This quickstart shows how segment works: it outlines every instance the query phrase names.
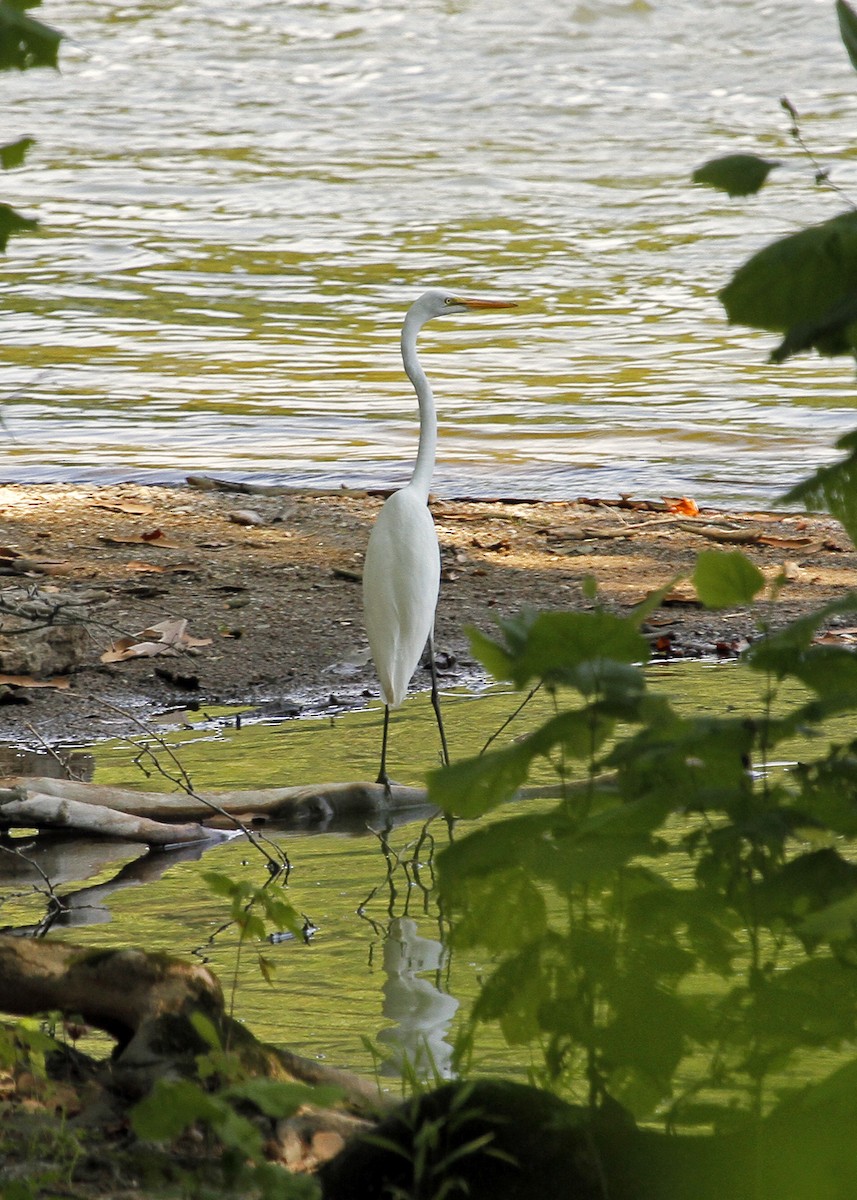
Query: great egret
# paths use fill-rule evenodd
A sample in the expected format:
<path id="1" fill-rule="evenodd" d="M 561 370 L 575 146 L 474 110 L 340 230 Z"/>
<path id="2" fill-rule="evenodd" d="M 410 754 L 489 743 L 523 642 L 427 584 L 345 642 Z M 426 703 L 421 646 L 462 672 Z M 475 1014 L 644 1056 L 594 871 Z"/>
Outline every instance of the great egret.
<path id="1" fill-rule="evenodd" d="M 436 531 L 428 506 L 429 488 L 434 468 L 437 439 L 437 416 L 431 387 L 417 357 L 416 338 L 423 325 L 433 317 L 472 310 L 514 308 L 514 301 L 468 297 L 436 289 L 424 293 L 407 311 L 402 330 L 401 349 L 404 368 L 415 389 L 419 408 L 419 441 L 415 467 L 410 482 L 387 499 L 372 530 L 365 555 L 363 577 L 364 621 L 385 707 L 381 759 L 378 782 L 387 785 L 386 758 L 390 709 L 400 705 L 425 648 L 429 644 L 432 670 L 432 701 L 438 722 L 444 762 L 448 762 L 448 752 L 440 713 L 433 649 L 433 630 L 440 580 L 440 553 Z"/>

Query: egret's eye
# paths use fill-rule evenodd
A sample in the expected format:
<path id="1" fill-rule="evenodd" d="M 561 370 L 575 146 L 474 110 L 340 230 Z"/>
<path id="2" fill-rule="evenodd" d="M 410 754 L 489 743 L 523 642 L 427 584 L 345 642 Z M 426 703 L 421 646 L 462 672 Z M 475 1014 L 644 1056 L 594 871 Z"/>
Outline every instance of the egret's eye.
<path id="1" fill-rule="evenodd" d="M 455 299 L 449 296 L 444 298 L 444 305 L 451 305 L 455 303 Z"/>

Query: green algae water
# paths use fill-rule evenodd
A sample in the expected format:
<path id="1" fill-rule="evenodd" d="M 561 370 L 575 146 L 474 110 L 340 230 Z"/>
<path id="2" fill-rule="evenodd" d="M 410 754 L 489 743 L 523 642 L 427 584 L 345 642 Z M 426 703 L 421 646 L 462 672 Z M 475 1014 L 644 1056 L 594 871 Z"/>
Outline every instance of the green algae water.
<path id="1" fill-rule="evenodd" d="M 377 1050 L 390 1058 L 385 1072 L 396 1079 L 403 1059 L 425 1058 L 425 1045 L 436 1070 L 446 1070 L 461 1022 L 490 963 L 444 949 L 442 923 L 432 892 L 434 854 L 448 843 L 446 822 L 405 813 L 388 830 L 361 822 L 320 832 L 265 828 L 264 834 L 290 862 L 286 895 L 312 931 L 308 941 L 289 937 L 263 946 L 268 983 L 259 967 L 259 947 L 240 946 L 223 900 L 212 893 L 201 875 L 212 870 L 260 885 L 267 878 L 264 862 L 242 837 L 202 849 L 140 855 L 139 846 L 83 841 L 69 860 L 48 846 L 41 866 L 71 903 L 70 919 L 52 933 L 94 945 L 134 944 L 210 963 L 234 1001 L 236 1014 L 261 1038 L 360 1072 L 374 1071 Z M 167 730 L 162 737 L 111 742 L 75 750 L 75 760 L 98 783 L 172 791 L 177 762 L 199 790 L 344 781 L 374 777 L 383 711 L 376 707 L 334 717 L 237 724 L 238 713 L 196 713 L 196 726 Z M 666 692 L 682 712 L 722 714 L 724 694 L 737 711 L 762 714 L 765 681 L 734 663 L 653 665 L 647 673 L 652 690 Z M 521 697 L 498 686 L 478 695 L 455 691 L 445 697 L 446 722 L 454 757 L 473 755 L 518 707 Z M 417 784 L 437 762 L 437 735 L 428 695 L 415 695 L 395 715 L 391 733 L 391 766 L 398 781 Z M 479 1038 L 475 1068 L 524 1075 L 530 1064 L 526 1053 L 511 1051 L 491 1028 Z M 3 923 L 25 926 L 38 920 L 44 903 L 20 879 L 14 896 L 6 877 Z M 501 736 L 507 740 L 531 729 L 554 711 L 549 697 L 538 694 Z M 778 749 L 780 763 L 797 760 L 803 747 L 799 742 Z M 549 784 L 555 777 L 547 770 L 532 780 Z"/>

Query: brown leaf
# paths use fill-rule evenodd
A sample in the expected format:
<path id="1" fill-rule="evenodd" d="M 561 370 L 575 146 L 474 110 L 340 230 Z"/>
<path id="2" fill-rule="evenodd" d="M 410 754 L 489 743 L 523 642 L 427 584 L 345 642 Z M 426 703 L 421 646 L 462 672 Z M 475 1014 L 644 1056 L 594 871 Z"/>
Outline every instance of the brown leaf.
<path id="1" fill-rule="evenodd" d="M 140 503 L 128 502 L 112 502 L 94 501 L 92 506 L 103 510 L 135 516 L 148 516 L 156 510 L 151 506 Z"/>
<path id="2" fill-rule="evenodd" d="M 703 607 L 696 594 L 693 584 L 688 579 L 677 583 L 662 599 L 661 605 L 667 607 L 678 605 L 687 605 L 697 607 Z"/>
<path id="3" fill-rule="evenodd" d="M 136 535 L 128 535 L 119 537 L 111 535 L 99 535 L 99 539 L 109 545 L 154 545 L 166 548 L 182 548 L 176 543 L 172 541 L 159 529 Z"/>
<path id="4" fill-rule="evenodd" d="M 51 688 L 61 690 L 70 689 L 70 678 L 59 676 L 44 680 L 38 680 L 28 676 L 19 676 L 0 674 L 0 685 L 6 685 L 25 688 Z"/>
<path id="5" fill-rule="evenodd" d="M 151 657 L 164 654 L 177 655 L 180 650 L 211 644 L 211 639 L 198 639 L 186 634 L 187 619 L 166 619 L 135 635 L 122 637 L 114 641 L 108 650 L 101 655 L 100 661 L 106 663 L 125 661 L 132 658 Z"/>

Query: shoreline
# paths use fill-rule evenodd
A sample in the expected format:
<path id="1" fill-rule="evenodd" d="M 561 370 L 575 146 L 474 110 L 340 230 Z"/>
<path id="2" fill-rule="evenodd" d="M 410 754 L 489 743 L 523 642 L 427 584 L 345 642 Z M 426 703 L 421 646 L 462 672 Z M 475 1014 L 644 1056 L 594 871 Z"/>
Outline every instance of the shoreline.
<path id="1" fill-rule="evenodd" d="M 199 705 L 264 704 L 267 713 L 289 715 L 357 707 L 377 692 L 362 625 L 360 578 L 368 531 L 386 493 L 238 484 L 195 476 L 184 484 L 0 484 L 0 676 L 0 741 L 25 744 L 91 741 L 121 734 L 167 710 Z M 501 499 L 432 499 L 432 509 L 442 549 L 442 579 L 435 642 L 444 681 L 453 686 L 480 677 L 464 632 L 468 625 L 490 631 L 495 620 L 524 608 L 589 608 L 583 580 L 594 575 L 604 607 L 622 613 L 678 574 L 688 574 L 700 549 L 742 549 L 770 579 L 786 577 L 777 596 L 748 609 L 708 612 L 699 608 L 689 583 L 681 581 L 644 627 L 660 660 L 735 656 L 757 633 L 760 618 L 776 628 L 857 586 L 857 555 L 835 519 L 821 515 L 704 509 L 694 517 L 671 511 L 663 501 L 625 499 L 542 501 Z M 153 626 L 166 626 L 169 638 L 185 623 L 168 651 L 102 662 L 102 655 Z M 28 661 L 21 655 L 20 611 L 54 630 L 42 637 L 68 641 Z M 413 688 L 429 684 L 419 670 Z"/>

